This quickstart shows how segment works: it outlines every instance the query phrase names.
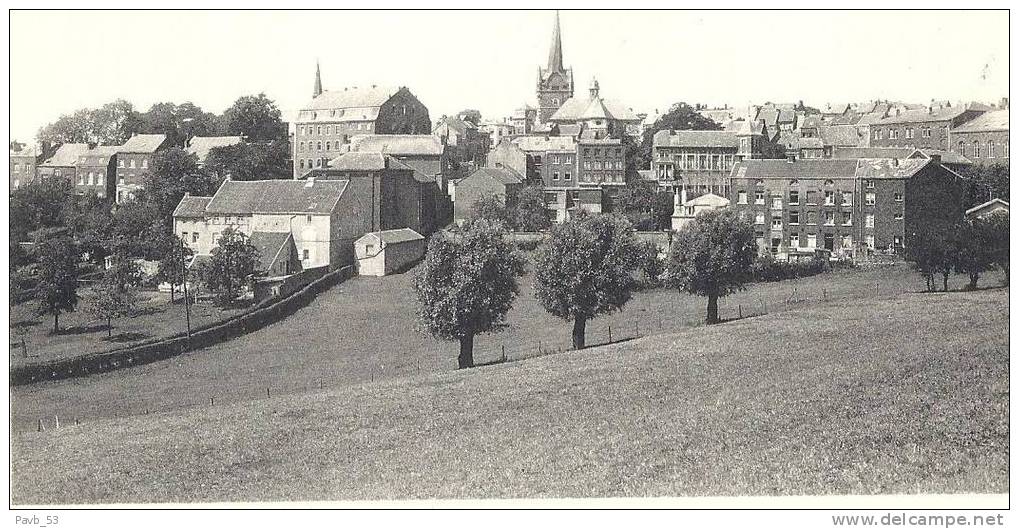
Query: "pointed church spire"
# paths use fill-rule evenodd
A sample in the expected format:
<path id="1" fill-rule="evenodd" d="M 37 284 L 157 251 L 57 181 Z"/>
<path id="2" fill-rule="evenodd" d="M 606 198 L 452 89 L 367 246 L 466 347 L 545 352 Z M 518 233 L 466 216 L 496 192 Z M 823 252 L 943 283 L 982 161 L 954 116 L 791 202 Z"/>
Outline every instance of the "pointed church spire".
<path id="1" fill-rule="evenodd" d="M 563 69 L 562 51 L 560 31 L 559 13 L 557 9 L 555 16 L 555 20 L 552 39 L 552 43 L 549 55 L 548 64 L 548 71 L 562 71 Z"/>
<path id="2" fill-rule="evenodd" d="M 319 96 L 323 91 L 322 86 L 320 68 L 319 63 L 320 62 L 316 61 L 316 74 L 315 79 L 314 92 L 313 97 Z"/>

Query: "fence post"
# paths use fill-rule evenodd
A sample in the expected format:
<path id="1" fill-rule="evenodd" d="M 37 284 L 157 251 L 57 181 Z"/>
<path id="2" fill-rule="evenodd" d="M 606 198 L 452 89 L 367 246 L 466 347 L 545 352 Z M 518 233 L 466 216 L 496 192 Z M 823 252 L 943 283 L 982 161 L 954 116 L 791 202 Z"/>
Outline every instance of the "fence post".
<path id="1" fill-rule="evenodd" d="M 611 325 L 609 325 L 608 328 L 608 342 L 611 343 L 612 343 L 612 336 L 611 329 Z"/>
<path id="2" fill-rule="evenodd" d="M 270 389 L 268 385 L 266 388 L 266 397 L 269 398 L 271 397 Z"/>
<path id="3" fill-rule="evenodd" d="M 215 405 L 214 401 L 214 397 L 210 397 L 210 406 L 214 406 Z"/>
<path id="4" fill-rule="evenodd" d="M 505 363 L 506 361 L 505 345 L 503 343 L 501 346 L 501 352 L 502 362 Z"/>
<path id="5" fill-rule="evenodd" d="M 59 428 L 60 424 L 59 423 L 59 419 L 58 415 L 56 415 L 54 416 L 55 422 L 55 428 Z"/>
<path id="6" fill-rule="evenodd" d="M 79 420 L 76 416 L 74 424 L 76 425 L 76 426 L 80 424 Z"/>
<path id="7" fill-rule="evenodd" d="M 827 298 L 826 293 L 826 289 L 823 288 L 822 291 L 822 300 L 825 301 L 826 301 Z"/>
<path id="8" fill-rule="evenodd" d="M 538 342 L 538 354 L 540 355 L 542 351 L 542 345 L 540 339 Z"/>
<path id="9" fill-rule="evenodd" d="M 44 431 L 45 429 L 42 419 L 40 418 L 38 421 L 37 431 L 40 432 Z"/>
<path id="10" fill-rule="evenodd" d="M 738 318 L 741 319 L 742 319 L 742 309 L 741 304 L 738 304 Z"/>

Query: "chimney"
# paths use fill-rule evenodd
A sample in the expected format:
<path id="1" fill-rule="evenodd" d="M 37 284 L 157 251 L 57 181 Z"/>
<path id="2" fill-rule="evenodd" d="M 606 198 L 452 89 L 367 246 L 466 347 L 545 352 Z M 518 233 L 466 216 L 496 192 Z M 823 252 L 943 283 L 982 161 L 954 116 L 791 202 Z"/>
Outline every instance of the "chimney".
<path id="1" fill-rule="evenodd" d="M 931 153 L 933 154 L 929 154 L 929 159 L 933 162 L 937 164 L 941 164 L 942 162 L 942 157 L 940 153 L 936 154 Z"/>

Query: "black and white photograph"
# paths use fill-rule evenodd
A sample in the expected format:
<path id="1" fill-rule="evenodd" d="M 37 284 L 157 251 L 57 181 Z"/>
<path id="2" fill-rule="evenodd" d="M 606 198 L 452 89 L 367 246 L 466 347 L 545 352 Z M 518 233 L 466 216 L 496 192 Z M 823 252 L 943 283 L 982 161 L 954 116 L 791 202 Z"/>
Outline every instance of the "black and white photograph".
<path id="1" fill-rule="evenodd" d="M 663 509 L 694 527 L 1008 526 L 1010 481 L 1009 206 L 1010 11 L 1006 9 L 678 10 L 560 5 L 465 9 L 298 9 L 140 9 L 36 9 L 9 9 L 8 397 L 9 524 L 25 528 L 138 526 L 217 509 L 217 515 L 298 517 L 314 511 L 342 524 L 344 510 L 464 509 Z"/>

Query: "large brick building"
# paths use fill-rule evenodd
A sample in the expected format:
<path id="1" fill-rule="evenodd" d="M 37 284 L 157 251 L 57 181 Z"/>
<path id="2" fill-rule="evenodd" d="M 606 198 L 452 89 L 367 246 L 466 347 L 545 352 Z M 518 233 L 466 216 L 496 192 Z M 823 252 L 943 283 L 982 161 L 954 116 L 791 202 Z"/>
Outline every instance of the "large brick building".
<path id="1" fill-rule="evenodd" d="M 961 106 L 936 108 L 932 106 L 926 109 L 914 110 L 897 110 L 894 114 L 890 111 L 888 116 L 869 125 L 869 147 L 908 147 L 950 150 L 950 131 L 986 112 L 988 108 L 982 105 Z"/>
<path id="2" fill-rule="evenodd" d="M 963 185 L 961 177 L 934 159 L 787 160 L 746 160 L 733 167 L 729 200 L 754 223 L 758 245 L 762 252 L 770 252 L 779 259 L 794 259 L 813 256 L 817 250 L 828 250 L 834 255 L 859 257 L 876 252 L 898 253 L 910 243 L 910 238 L 923 226 L 961 219 L 963 214 Z"/>
<path id="3" fill-rule="evenodd" d="M 300 110 L 295 121 L 295 131 L 293 142 L 294 178 L 298 178 L 308 171 L 325 166 L 330 159 L 345 151 L 345 147 L 354 135 L 393 134 L 430 134 L 432 127 L 427 108 L 405 87 L 394 88 L 372 85 L 368 87 L 349 87 L 338 90 L 322 91 L 320 74 L 316 71 L 316 81 L 313 99 Z"/>
<path id="4" fill-rule="evenodd" d="M 137 191 L 144 187 L 144 179 L 151 171 L 152 163 L 155 153 L 171 146 L 165 134 L 136 134 L 121 146 L 117 147 L 116 160 L 116 199 L 118 203 L 134 198 Z"/>
<path id="5" fill-rule="evenodd" d="M 39 180 L 45 180 L 53 178 L 61 178 L 70 182 L 75 178 L 76 172 L 76 164 L 81 155 L 85 153 L 89 150 L 88 144 L 80 143 L 69 143 L 60 145 L 56 150 L 53 155 L 41 163 L 37 165 L 37 176 Z"/>
<path id="6" fill-rule="evenodd" d="M 950 131 L 951 141 L 951 150 L 979 164 L 1009 163 L 1009 109 L 988 112 Z"/>
<path id="7" fill-rule="evenodd" d="M 83 153 L 79 158 L 76 165 L 76 177 L 74 183 L 74 191 L 78 194 L 94 193 L 101 198 L 114 197 L 116 193 L 116 166 L 119 146 L 100 146 Z"/>
<path id="8" fill-rule="evenodd" d="M 21 145 L 16 145 L 17 149 L 11 148 L 9 154 L 10 165 L 9 180 L 9 191 L 13 191 L 21 186 L 30 184 L 34 182 L 36 178 L 36 170 L 39 156 L 37 149 Z"/>

